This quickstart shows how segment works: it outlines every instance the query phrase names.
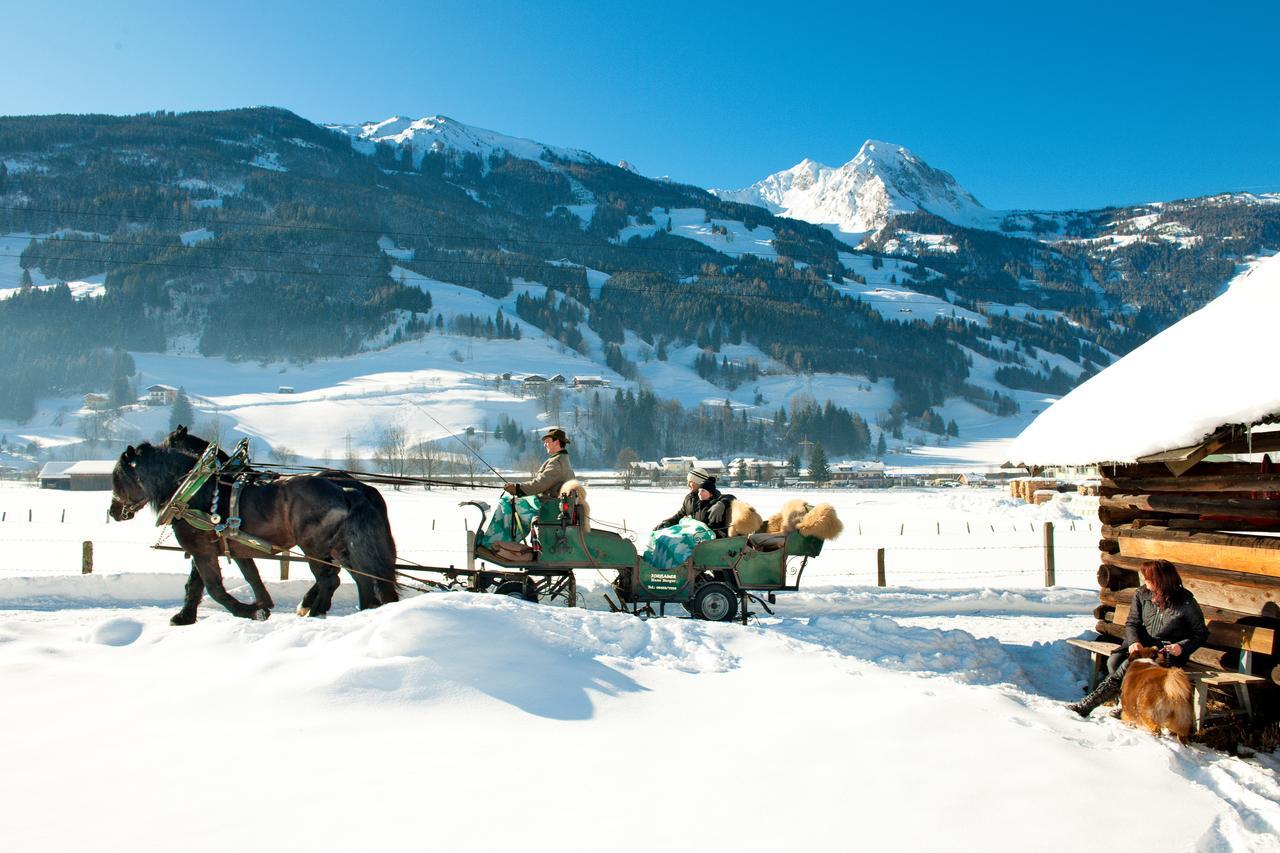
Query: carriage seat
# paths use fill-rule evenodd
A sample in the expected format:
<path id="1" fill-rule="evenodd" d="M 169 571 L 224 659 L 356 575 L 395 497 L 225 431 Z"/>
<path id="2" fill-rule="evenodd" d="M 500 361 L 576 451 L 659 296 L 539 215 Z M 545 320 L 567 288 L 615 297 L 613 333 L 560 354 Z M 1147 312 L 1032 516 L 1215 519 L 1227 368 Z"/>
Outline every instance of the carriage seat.
<path id="1" fill-rule="evenodd" d="M 787 539 L 787 534 L 783 533 L 758 533 L 747 536 L 748 545 L 755 550 L 764 552 L 780 550 L 785 547 Z"/>

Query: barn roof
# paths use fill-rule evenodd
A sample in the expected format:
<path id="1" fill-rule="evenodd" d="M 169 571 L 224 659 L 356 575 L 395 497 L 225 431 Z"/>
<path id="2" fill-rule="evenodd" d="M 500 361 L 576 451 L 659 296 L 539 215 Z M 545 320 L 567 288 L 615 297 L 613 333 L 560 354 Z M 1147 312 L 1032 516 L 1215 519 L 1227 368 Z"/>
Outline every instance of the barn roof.
<path id="1" fill-rule="evenodd" d="M 1173 449 L 1187 450 L 1202 445 L 1224 424 L 1254 425 L 1280 412 L 1280 384 L 1275 377 L 1275 341 L 1280 338 L 1280 254 L 1252 263 L 1230 283 L 1228 290 L 1201 309 L 1163 331 L 1050 406 L 1012 443 L 1008 457 L 1013 463 L 1037 465 L 1128 462 Z"/>

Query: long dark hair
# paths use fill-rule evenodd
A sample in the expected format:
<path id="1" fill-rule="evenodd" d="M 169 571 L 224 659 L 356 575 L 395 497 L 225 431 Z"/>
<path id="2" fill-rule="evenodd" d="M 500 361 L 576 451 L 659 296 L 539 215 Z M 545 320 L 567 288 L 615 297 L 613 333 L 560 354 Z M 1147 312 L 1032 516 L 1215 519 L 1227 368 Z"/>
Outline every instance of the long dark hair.
<path id="1" fill-rule="evenodd" d="M 1151 560 L 1143 563 L 1140 569 L 1141 574 L 1151 591 L 1153 603 L 1160 609 L 1165 609 L 1179 594 L 1183 587 L 1180 576 L 1173 564 L 1166 560 Z"/>

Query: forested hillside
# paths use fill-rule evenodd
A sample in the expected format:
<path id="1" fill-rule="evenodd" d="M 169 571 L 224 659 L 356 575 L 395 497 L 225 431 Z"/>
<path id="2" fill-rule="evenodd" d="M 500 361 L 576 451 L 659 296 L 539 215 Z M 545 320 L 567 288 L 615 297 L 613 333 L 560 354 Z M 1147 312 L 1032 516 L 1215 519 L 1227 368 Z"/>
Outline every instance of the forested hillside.
<path id="1" fill-rule="evenodd" d="M 891 381 L 898 398 L 894 416 L 942 433 L 935 407 L 954 396 L 1003 416 L 1018 405 L 989 382 L 974 380 L 974 359 L 991 360 L 999 387 L 1060 393 L 1212 296 L 1244 256 L 1280 244 L 1280 208 L 1231 197 L 1142 209 L 1015 216 L 1003 232 L 960 227 L 923 211 L 895 218 L 859 248 L 842 243 L 827 229 L 722 199 L 695 187 L 646 178 L 585 154 L 520 141 L 456 144 L 448 134 L 466 126 L 434 118 L 430 136 L 378 141 L 359 128 L 324 128 L 278 108 L 132 116 L 55 116 L 0 118 L 0 233 L 27 235 L 15 268 L 22 274 L 0 302 L 0 357 L 21 368 L 0 373 L 0 418 L 27 418 L 41 395 L 95 390 L 113 378 L 113 350 L 154 351 L 176 348 L 231 359 L 304 362 L 443 331 L 493 339 L 519 334 L 501 314 L 444 317 L 413 276 L 458 284 L 500 300 L 521 283 L 540 283 L 570 299 L 519 297 L 515 313 L 570 349 L 586 354 L 592 332 L 603 342 L 603 363 L 623 377 L 633 376 L 636 345 L 662 359 L 671 347 L 697 345 L 697 375 L 730 389 L 767 371 L 820 372 Z M 871 438 L 855 412 L 823 412 L 850 433 L 850 451 L 865 449 Z M 727 359 L 721 348 L 741 343 L 757 347 L 763 363 Z M 99 283 L 89 296 L 76 299 L 61 282 Z"/>

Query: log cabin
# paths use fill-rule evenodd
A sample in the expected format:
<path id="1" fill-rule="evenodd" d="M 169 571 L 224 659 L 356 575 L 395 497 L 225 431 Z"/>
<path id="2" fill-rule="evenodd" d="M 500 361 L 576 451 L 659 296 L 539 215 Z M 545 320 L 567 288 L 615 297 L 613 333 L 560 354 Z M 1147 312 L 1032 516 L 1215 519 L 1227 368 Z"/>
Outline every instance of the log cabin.
<path id="1" fill-rule="evenodd" d="M 1029 466 L 1095 463 L 1099 465 L 1099 602 L 1094 614 L 1099 638 L 1092 651 L 1120 638 L 1143 560 L 1166 559 L 1173 563 L 1203 609 L 1209 629 L 1209 642 L 1191 656 L 1196 669 L 1211 676 L 1206 683 L 1229 685 L 1245 711 L 1257 706 L 1258 691 L 1280 684 L 1280 664 L 1276 639 L 1280 631 L 1280 464 L 1280 382 L 1275 379 L 1270 346 L 1280 308 L 1280 255 L 1246 265 L 1222 295 L 1134 350 L 1050 406 L 1013 442 L 1010 461 Z M 1274 708 L 1276 694 L 1267 689 L 1268 703 Z"/>

